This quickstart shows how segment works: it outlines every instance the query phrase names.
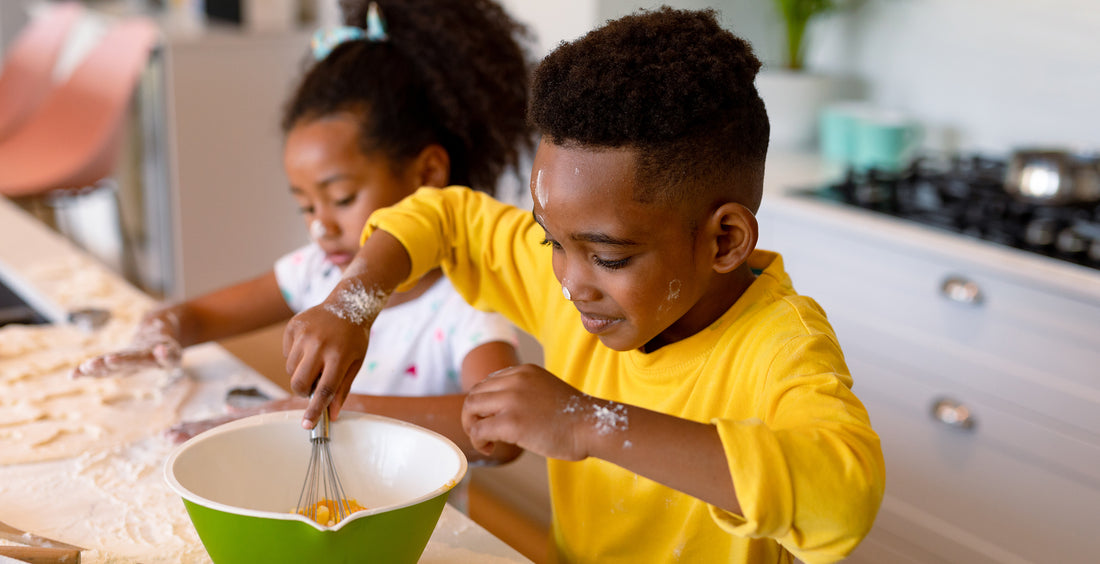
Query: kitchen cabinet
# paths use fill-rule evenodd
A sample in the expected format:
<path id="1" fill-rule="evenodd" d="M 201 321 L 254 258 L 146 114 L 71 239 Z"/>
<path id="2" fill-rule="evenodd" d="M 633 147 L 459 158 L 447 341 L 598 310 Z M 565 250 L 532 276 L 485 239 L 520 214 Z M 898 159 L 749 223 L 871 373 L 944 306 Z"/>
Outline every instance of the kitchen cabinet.
<path id="1" fill-rule="evenodd" d="M 152 220 L 161 235 L 171 269 L 166 293 L 173 299 L 191 298 L 270 270 L 277 257 L 308 242 L 306 233 L 282 168 L 281 108 L 299 76 L 308 53 L 309 30 L 263 32 L 211 25 L 197 31 L 166 30 L 163 106 L 165 157 L 168 167 L 166 182 L 150 184 L 163 192 L 148 197 L 166 200 L 161 217 Z"/>
<path id="2" fill-rule="evenodd" d="M 838 335 L 854 379 L 854 391 L 866 405 L 882 443 L 887 466 L 886 496 L 874 529 L 849 562 L 1091 562 L 1100 550 L 1100 538 L 1093 530 L 1100 513 L 1100 272 L 1025 253 L 840 205 L 802 199 L 772 185 L 760 212 L 761 247 L 781 251 L 797 291 L 815 298 L 824 308 Z"/>

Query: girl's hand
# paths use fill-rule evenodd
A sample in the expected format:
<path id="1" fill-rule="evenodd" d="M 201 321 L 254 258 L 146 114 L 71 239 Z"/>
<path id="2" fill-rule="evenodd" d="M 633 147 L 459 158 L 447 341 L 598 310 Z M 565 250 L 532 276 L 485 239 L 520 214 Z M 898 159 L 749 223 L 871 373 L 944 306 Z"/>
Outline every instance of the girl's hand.
<path id="1" fill-rule="evenodd" d="M 343 280 L 324 303 L 295 315 L 288 324 L 284 334 L 283 347 L 291 388 L 298 395 L 311 398 L 303 416 L 303 428 L 312 429 L 320 417 L 323 409 L 328 408 L 330 417 L 336 418 L 350 390 L 351 385 L 363 361 L 367 347 L 370 328 L 385 302 L 386 295 L 365 292 L 357 279 Z"/>
<path id="2" fill-rule="evenodd" d="M 155 312 L 146 316 L 136 330 L 131 344 L 128 348 L 89 359 L 83 362 L 74 369 L 70 376 L 74 378 L 85 377 L 103 377 L 123 373 L 130 373 L 149 368 L 159 368 L 167 370 L 175 370 L 181 367 L 182 351 L 178 335 L 178 324 L 173 314 L 161 315 Z"/>
<path id="3" fill-rule="evenodd" d="M 173 443 L 179 444 L 207 430 L 245 417 L 264 413 L 304 408 L 304 400 L 297 398 L 288 398 L 267 402 L 258 406 L 247 409 L 235 409 L 231 407 L 228 414 L 217 417 L 193 421 L 188 421 L 177 424 L 168 429 L 165 434 Z"/>
<path id="4" fill-rule="evenodd" d="M 491 453 L 496 442 L 512 443 L 546 457 L 567 460 L 581 460 L 589 456 L 589 442 L 593 433 L 598 433 L 602 429 L 614 430 L 616 423 L 612 404 L 584 394 L 537 365 L 527 364 L 499 370 L 473 387 L 465 400 L 462 415 L 463 428 L 468 433 L 475 448 L 485 454 Z M 602 410 L 606 410 L 609 416 L 605 417 Z"/>

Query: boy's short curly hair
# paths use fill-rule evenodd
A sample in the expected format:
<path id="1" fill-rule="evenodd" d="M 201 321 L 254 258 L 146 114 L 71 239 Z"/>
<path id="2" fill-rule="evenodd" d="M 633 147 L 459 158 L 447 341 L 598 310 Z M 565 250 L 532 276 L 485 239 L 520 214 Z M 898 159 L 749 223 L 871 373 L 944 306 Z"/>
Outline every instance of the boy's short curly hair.
<path id="1" fill-rule="evenodd" d="M 609 23 L 570 43 L 563 43 L 541 62 L 534 75 L 528 118 L 544 138 L 557 145 L 594 149 L 625 148 L 636 152 L 637 200 L 665 204 L 685 200 L 708 205 L 730 198 L 755 211 L 759 205 L 770 126 L 763 103 L 753 83 L 761 64 L 747 42 L 719 26 L 714 10 L 689 11 L 664 7 L 651 11 L 644 10 Z"/>
<path id="2" fill-rule="evenodd" d="M 531 69 L 525 46 L 530 39 L 527 29 L 512 19 L 494 0 L 377 0 L 389 37 L 386 42 L 350 41 L 337 45 L 325 59 L 311 64 L 284 109 L 281 128 L 288 133 L 298 122 L 350 111 L 361 119 L 360 146 L 364 152 L 380 151 L 400 167 L 420 153 L 427 145 L 438 143 L 447 150 L 451 166 L 449 181 L 493 193 L 499 176 L 508 168 L 518 169 L 523 151 L 529 151 L 533 142 L 525 115 Z M 340 0 L 346 24 L 364 28 L 369 0 Z"/>

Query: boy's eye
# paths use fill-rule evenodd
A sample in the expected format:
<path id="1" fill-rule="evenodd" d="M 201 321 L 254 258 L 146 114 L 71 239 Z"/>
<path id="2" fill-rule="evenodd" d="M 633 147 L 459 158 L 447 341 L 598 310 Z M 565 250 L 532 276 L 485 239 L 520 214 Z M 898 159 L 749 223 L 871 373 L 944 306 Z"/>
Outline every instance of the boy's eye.
<path id="1" fill-rule="evenodd" d="M 554 249 L 559 249 L 561 248 L 560 244 L 556 241 L 552 240 L 547 237 L 543 239 L 540 243 L 541 245 L 550 246 Z"/>
<path id="2" fill-rule="evenodd" d="M 630 257 L 614 260 L 605 260 L 595 255 L 592 260 L 599 267 L 611 270 L 621 269 L 627 265 L 631 259 Z"/>
<path id="3" fill-rule="evenodd" d="M 299 208 L 299 212 L 304 215 L 309 215 L 314 213 L 314 207 L 312 206 L 300 206 Z"/>

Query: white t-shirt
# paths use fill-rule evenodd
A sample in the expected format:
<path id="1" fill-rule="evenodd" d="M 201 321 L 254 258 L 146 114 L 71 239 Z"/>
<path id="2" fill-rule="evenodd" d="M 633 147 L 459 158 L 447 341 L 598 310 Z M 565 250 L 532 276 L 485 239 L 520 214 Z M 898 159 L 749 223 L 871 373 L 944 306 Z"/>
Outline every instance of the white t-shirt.
<path id="1" fill-rule="evenodd" d="M 426 292 L 414 300 L 382 310 L 372 327 L 369 346 L 363 365 L 353 383 L 351 393 L 379 395 L 418 396 L 458 393 L 462 392 L 460 376 L 463 359 L 473 349 L 488 342 L 503 341 L 518 347 L 516 329 L 499 314 L 479 311 L 468 304 L 455 290 L 445 276 L 431 286 Z M 323 251 L 315 244 L 310 244 L 278 259 L 274 269 L 283 297 L 293 311 L 298 312 L 321 303 L 327 297 L 341 277 L 340 269 L 326 260 Z"/>

